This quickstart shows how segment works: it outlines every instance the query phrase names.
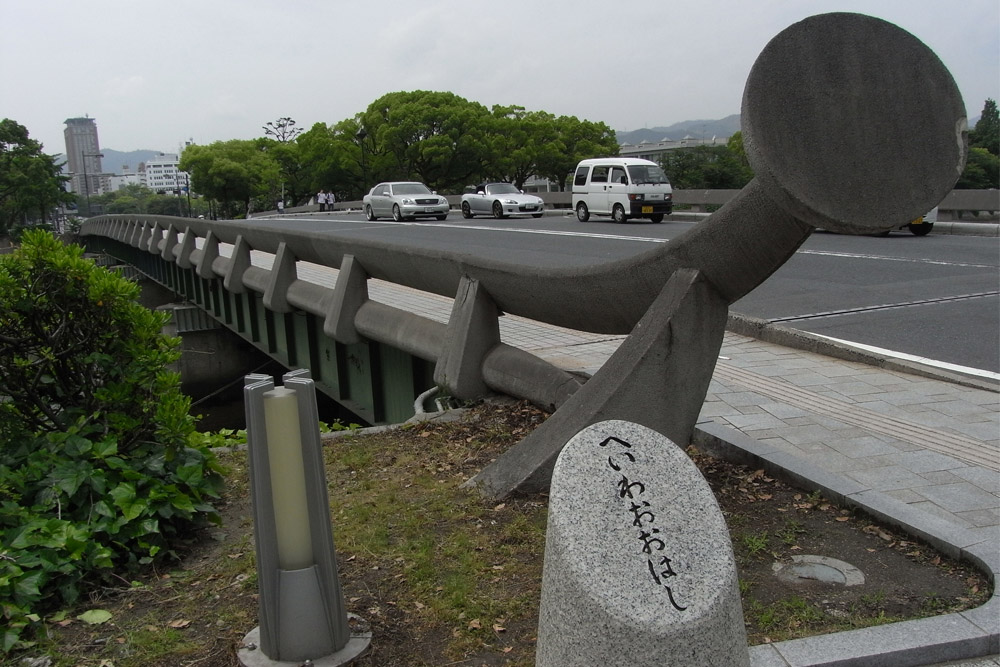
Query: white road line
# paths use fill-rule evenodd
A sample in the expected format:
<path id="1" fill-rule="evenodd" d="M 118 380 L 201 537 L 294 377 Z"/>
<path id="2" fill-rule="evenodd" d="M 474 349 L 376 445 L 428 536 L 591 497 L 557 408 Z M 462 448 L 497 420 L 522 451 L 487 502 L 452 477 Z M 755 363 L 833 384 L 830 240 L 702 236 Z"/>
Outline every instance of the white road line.
<path id="1" fill-rule="evenodd" d="M 886 349 L 818 334 L 812 334 L 826 339 L 855 348 L 898 359 L 916 362 L 921 364 L 962 373 L 996 380 L 1000 380 L 1000 373 L 993 372 L 959 365 Z"/>

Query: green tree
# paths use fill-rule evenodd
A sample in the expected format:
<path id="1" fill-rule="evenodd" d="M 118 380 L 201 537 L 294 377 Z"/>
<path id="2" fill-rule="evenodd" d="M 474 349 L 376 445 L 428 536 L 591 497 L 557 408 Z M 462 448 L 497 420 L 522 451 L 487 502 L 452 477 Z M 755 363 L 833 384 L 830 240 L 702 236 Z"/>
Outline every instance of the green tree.
<path id="1" fill-rule="evenodd" d="M 741 165 L 749 169 L 750 167 L 749 160 L 746 154 L 741 131 L 736 131 L 727 141 L 726 146 L 737 162 Z"/>
<path id="2" fill-rule="evenodd" d="M 1000 183 L 1000 158 L 983 147 L 971 147 L 969 151 L 967 162 L 962 174 L 955 186 L 956 189 L 986 189 L 997 188 Z"/>
<path id="3" fill-rule="evenodd" d="M 998 110 L 996 101 L 988 98 L 985 102 L 980 118 L 975 127 L 970 133 L 970 146 L 984 148 L 995 156 L 1000 156 L 1000 114 Z M 998 183 L 994 181 L 992 187 L 996 187 Z"/>
<path id="4" fill-rule="evenodd" d="M 234 140 L 214 143 L 206 146 L 194 145 L 186 147 L 180 159 L 179 168 L 191 174 L 193 190 L 219 202 L 221 215 L 225 217 L 241 217 L 250 206 L 255 210 L 274 208 L 275 193 L 280 191 L 280 166 L 267 149 L 275 144 L 273 140 L 261 138 L 256 140 Z"/>
<path id="5" fill-rule="evenodd" d="M 457 191 L 480 173 L 488 150 L 488 135 L 492 120 L 489 111 L 480 104 L 468 101 L 450 92 L 413 91 L 390 93 L 373 102 L 362 116 L 362 125 L 373 139 L 372 166 L 373 180 L 416 178 L 441 191 Z"/>
<path id="6" fill-rule="evenodd" d="M 660 163 L 675 188 L 682 189 L 741 189 L 754 177 L 750 168 L 740 160 L 739 156 L 726 146 L 697 146 L 666 151 L 660 159 Z"/>
<path id="7" fill-rule="evenodd" d="M 555 130 L 555 139 L 539 154 L 537 162 L 538 174 L 557 184 L 560 190 L 565 190 L 567 180 L 581 159 L 619 155 L 619 147 L 614 132 L 603 122 L 582 121 L 573 116 L 561 116 L 552 120 Z"/>
<path id="8" fill-rule="evenodd" d="M 543 112 L 529 112 L 519 106 L 493 106 L 492 113 L 494 120 L 490 154 L 486 156 L 483 175 L 486 179 L 512 182 L 517 188 L 522 188 L 526 180 L 540 171 L 540 164 L 557 159 L 559 137 L 554 115 Z"/>
<path id="9" fill-rule="evenodd" d="M 334 192 L 338 200 L 361 199 L 374 183 L 373 157 L 375 153 L 374 138 L 361 130 L 361 114 L 353 118 L 342 121 L 333 126 L 317 123 L 297 139 L 302 167 L 309 194 L 314 194 L 321 189 Z"/>
<path id="10" fill-rule="evenodd" d="M 179 540 L 206 520 L 219 520 L 210 500 L 218 495 L 221 479 L 213 453 L 195 437 L 189 399 L 180 392 L 179 377 L 165 367 L 177 358 L 177 340 L 161 335 L 169 315 L 145 309 L 137 303 L 138 285 L 83 258 L 80 246 L 64 245 L 47 232 L 30 229 L 14 254 L 0 256 L 0 521 L 0 652 L 9 650 L 36 615 L 75 601 L 87 583 L 101 583 L 122 572 L 172 556 Z"/>
<path id="11" fill-rule="evenodd" d="M 75 197 L 66 191 L 67 178 L 61 174 L 61 163 L 57 162 L 54 156 L 44 154 L 40 143 L 30 138 L 27 128 L 12 120 L 4 118 L 0 123 L 0 234 L 5 234 L 16 224 L 46 223 L 54 209 L 61 204 L 73 203 Z"/>

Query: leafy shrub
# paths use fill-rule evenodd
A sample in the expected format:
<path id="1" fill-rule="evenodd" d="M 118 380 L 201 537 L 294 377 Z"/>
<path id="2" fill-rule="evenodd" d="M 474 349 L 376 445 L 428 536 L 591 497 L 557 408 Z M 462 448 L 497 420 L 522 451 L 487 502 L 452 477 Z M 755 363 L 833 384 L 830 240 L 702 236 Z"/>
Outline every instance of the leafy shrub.
<path id="1" fill-rule="evenodd" d="M 178 375 L 165 367 L 177 358 L 177 340 L 160 334 L 169 314 L 150 311 L 137 303 L 138 285 L 83 258 L 81 247 L 63 245 L 46 231 L 27 230 L 16 252 L 0 257 L 0 615 L 0 650 L 6 652 L 17 643 L 24 628 L 55 606 L 73 603 L 88 584 L 103 581 L 163 558 L 176 557 L 173 547 L 193 526 L 219 519 L 209 499 L 217 497 L 221 484 L 220 469 L 207 444 L 195 433 L 189 399 L 180 392 Z"/>

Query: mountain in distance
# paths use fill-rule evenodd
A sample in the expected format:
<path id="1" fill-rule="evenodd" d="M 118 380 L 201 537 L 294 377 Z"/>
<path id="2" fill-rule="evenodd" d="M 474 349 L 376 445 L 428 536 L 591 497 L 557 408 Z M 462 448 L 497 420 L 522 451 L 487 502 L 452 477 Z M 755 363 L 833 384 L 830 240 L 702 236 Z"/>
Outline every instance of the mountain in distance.
<path id="1" fill-rule="evenodd" d="M 103 157 L 101 161 L 102 170 L 106 173 L 120 174 L 123 173 L 123 167 L 127 165 L 131 173 L 136 173 L 139 164 L 159 155 L 164 152 L 152 150 L 139 150 L 123 152 L 105 148 L 101 150 Z"/>
<path id="2" fill-rule="evenodd" d="M 692 120 L 684 121 L 665 127 L 644 128 L 630 131 L 616 131 L 616 136 L 619 144 L 638 144 L 644 141 L 655 143 L 665 139 L 679 140 L 689 136 L 697 139 L 717 137 L 721 141 L 729 137 L 741 129 L 739 114 L 733 114 L 722 119 L 714 120 Z"/>

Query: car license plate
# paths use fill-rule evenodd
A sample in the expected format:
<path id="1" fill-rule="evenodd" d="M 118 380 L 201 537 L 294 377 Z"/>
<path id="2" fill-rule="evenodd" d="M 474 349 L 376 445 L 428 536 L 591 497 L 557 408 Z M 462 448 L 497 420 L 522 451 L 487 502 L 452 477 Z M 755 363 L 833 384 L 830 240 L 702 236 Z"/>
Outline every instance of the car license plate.
<path id="1" fill-rule="evenodd" d="M 434 213 L 436 212 L 435 209 L 429 207 L 425 209 L 425 213 Z"/>
<path id="2" fill-rule="evenodd" d="M 653 211 L 653 207 L 651 206 L 642 206 L 642 210 L 641 208 L 642 213 L 652 213 Z"/>
<path id="3" fill-rule="evenodd" d="M 535 205 L 525 205 L 524 208 L 526 210 L 532 211 L 536 209 Z"/>

